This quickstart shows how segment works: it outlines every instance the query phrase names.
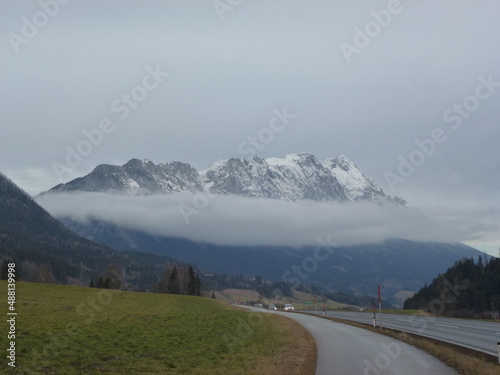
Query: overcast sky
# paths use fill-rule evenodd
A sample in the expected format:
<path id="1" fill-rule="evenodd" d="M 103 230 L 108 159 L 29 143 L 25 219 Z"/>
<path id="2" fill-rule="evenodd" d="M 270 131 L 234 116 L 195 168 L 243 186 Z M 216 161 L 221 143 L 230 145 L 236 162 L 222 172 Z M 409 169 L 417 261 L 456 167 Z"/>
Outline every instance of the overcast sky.
<path id="1" fill-rule="evenodd" d="M 156 163 L 180 160 L 202 170 L 218 159 L 248 156 L 253 148 L 263 157 L 281 157 L 288 153 L 311 152 L 321 159 L 345 154 L 366 174 L 374 179 L 388 194 L 401 196 L 415 206 L 458 223 L 474 219 L 491 229 L 470 243 L 496 254 L 500 241 L 497 219 L 500 215 L 499 173 L 500 105 L 500 3 L 491 1 L 441 0 L 398 1 L 292 0 L 229 0 L 211 1 L 51 0 L 34 1 L 4 0 L 0 1 L 0 117 L 1 125 L 0 170 L 32 195 L 90 172 L 98 163 L 123 164 L 132 158 L 147 158 Z M 297 116 L 284 127 L 271 129 L 270 122 L 277 111 L 284 111 Z M 252 147 L 248 137 L 256 137 L 258 144 Z"/>

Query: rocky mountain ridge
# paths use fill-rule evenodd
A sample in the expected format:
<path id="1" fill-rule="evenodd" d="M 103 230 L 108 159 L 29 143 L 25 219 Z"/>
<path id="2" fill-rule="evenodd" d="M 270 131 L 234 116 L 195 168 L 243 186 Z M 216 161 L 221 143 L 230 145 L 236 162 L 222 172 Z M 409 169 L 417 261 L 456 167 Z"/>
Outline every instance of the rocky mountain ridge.
<path id="1" fill-rule="evenodd" d="M 88 175 L 54 187 L 49 192 L 85 191 L 90 192 L 125 192 L 135 194 L 164 194 L 187 191 L 197 191 L 208 192 L 212 194 L 231 195 L 254 198 L 279 199 L 290 201 L 302 200 L 352 202 L 366 200 L 378 203 L 392 202 L 404 205 L 408 204 L 400 198 L 388 196 L 372 179 L 364 175 L 353 162 L 343 155 L 321 161 L 311 153 L 288 154 L 283 158 L 270 158 L 264 159 L 256 156 L 251 159 L 232 158 L 218 161 L 203 171 L 198 171 L 189 164 L 175 161 L 170 163 L 155 164 L 149 160 L 132 159 L 122 166 L 100 164 Z"/>

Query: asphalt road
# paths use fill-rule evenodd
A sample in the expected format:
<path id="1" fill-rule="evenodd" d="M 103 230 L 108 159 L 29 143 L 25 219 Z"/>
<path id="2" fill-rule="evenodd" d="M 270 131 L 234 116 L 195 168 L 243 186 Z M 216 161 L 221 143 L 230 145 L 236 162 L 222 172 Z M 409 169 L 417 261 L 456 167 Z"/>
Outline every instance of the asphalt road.
<path id="1" fill-rule="evenodd" d="M 243 306 L 252 310 L 257 311 L 283 315 L 295 320 L 306 328 L 313 336 L 317 344 L 318 353 L 316 375 L 402 375 L 457 375 L 457 372 L 427 353 L 392 338 L 359 328 L 308 315 L 271 311 Z"/>
<path id="2" fill-rule="evenodd" d="M 500 342 L 500 323 L 447 318 L 411 316 L 394 314 L 382 314 L 382 326 L 420 335 L 456 344 L 486 353 L 498 357 L 497 343 Z M 373 320 L 373 313 L 357 312 L 328 312 L 327 310 L 326 315 L 334 317 L 363 323 L 372 324 Z M 322 315 L 322 312 L 316 313 Z"/>

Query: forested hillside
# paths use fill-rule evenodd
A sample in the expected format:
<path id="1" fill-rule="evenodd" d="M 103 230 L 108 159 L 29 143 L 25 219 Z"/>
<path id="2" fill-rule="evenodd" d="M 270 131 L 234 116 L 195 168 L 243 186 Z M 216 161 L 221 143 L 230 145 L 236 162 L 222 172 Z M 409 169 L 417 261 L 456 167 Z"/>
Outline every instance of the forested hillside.
<path id="1" fill-rule="evenodd" d="M 490 318 L 499 312 L 500 304 L 500 258 L 484 259 L 480 256 L 477 262 L 473 259 L 463 259 L 450 268 L 443 274 L 434 279 L 431 284 L 425 286 L 404 304 L 404 309 L 421 309 L 435 314 L 464 317 L 477 317 Z"/>

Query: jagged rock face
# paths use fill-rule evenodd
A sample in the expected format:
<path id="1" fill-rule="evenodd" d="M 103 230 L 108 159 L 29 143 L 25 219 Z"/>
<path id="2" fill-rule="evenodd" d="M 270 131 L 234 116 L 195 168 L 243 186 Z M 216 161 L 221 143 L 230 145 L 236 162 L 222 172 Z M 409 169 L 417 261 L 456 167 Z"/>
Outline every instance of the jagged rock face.
<path id="1" fill-rule="evenodd" d="M 256 197 L 278 199 L 284 199 L 292 201 L 303 199 L 308 199 L 318 201 L 332 200 L 337 201 L 346 201 L 350 199 L 345 193 L 344 189 L 333 174 L 318 161 L 312 154 L 298 154 L 296 155 L 289 155 L 284 159 L 271 158 L 266 160 L 256 157 L 251 160 L 232 159 L 217 163 L 201 173 L 204 182 L 210 189 L 211 193 L 224 194 L 235 194 L 248 197 Z"/>
<path id="2" fill-rule="evenodd" d="M 188 164 L 179 162 L 165 163 L 156 165 L 147 159 L 143 161 L 136 159 L 132 159 L 123 166 L 101 165 L 97 166 L 94 171 L 84 177 L 75 179 L 66 184 L 59 184 L 49 192 L 74 191 L 105 192 L 129 192 L 146 194 L 159 193 L 168 193 L 184 191 L 204 190 L 197 171 Z"/>
<path id="3" fill-rule="evenodd" d="M 223 195 L 234 195 L 255 198 L 282 199 L 292 201 L 307 199 L 317 201 L 335 201 L 344 202 L 365 200 L 381 203 L 389 201 L 405 205 L 405 200 L 388 197 L 372 180 L 361 173 L 354 163 L 344 156 L 319 161 L 314 155 L 307 153 L 289 154 L 284 158 L 273 158 L 263 159 L 257 156 L 251 159 L 240 159 L 234 158 L 217 161 L 204 171 L 199 172 L 188 164 L 179 162 L 155 164 L 148 160 L 133 159 L 122 166 L 100 165 L 89 175 L 55 187 L 49 192 L 76 191 L 107 192 L 112 191 L 142 194 L 167 193 L 186 191 L 203 191 Z"/>

